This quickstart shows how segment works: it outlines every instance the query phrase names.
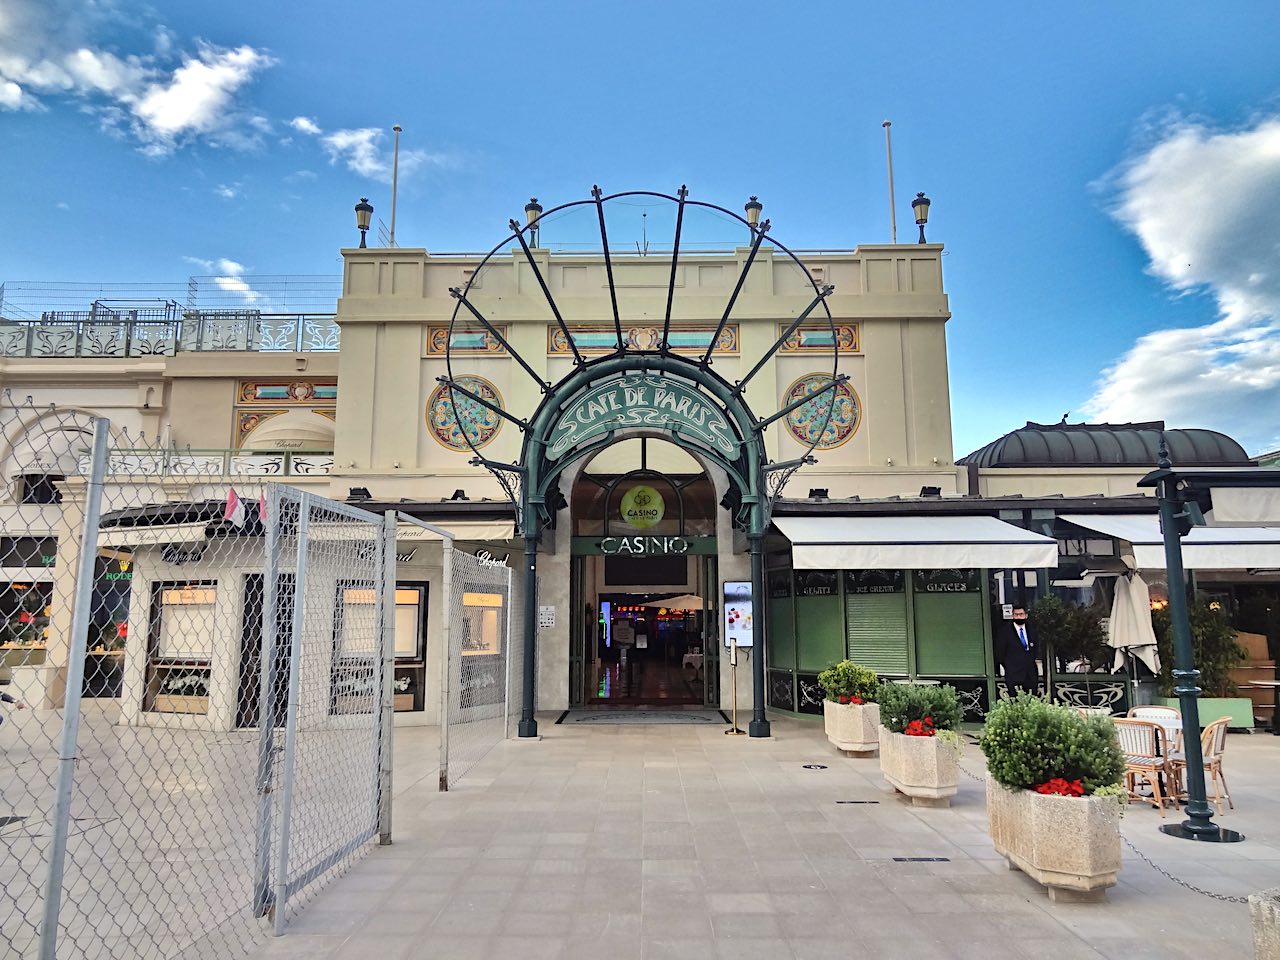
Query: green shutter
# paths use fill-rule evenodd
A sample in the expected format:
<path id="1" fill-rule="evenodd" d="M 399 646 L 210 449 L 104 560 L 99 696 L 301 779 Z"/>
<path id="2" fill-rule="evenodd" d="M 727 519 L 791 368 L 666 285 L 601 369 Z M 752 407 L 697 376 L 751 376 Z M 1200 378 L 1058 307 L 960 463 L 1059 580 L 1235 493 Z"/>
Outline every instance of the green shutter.
<path id="1" fill-rule="evenodd" d="M 768 600 L 767 634 L 768 664 L 771 668 L 795 669 L 795 650 L 793 620 L 793 599 L 789 594 L 784 597 L 770 596 Z"/>
<path id="2" fill-rule="evenodd" d="M 851 595 L 846 596 L 847 656 L 853 661 L 889 676 L 906 676 L 908 672 L 908 637 L 905 593 Z"/>
<path id="3" fill-rule="evenodd" d="M 981 608 L 983 594 L 979 592 L 946 594 L 928 594 L 917 591 L 914 596 L 917 674 L 922 676 L 982 675 L 986 673 L 985 658 L 986 639 Z"/>
<path id="4" fill-rule="evenodd" d="M 795 600 L 795 616 L 799 659 L 798 670 L 816 672 L 823 670 L 844 658 L 843 616 L 838 596 L 821 596 L 815 597 L 797 596 Z"/>

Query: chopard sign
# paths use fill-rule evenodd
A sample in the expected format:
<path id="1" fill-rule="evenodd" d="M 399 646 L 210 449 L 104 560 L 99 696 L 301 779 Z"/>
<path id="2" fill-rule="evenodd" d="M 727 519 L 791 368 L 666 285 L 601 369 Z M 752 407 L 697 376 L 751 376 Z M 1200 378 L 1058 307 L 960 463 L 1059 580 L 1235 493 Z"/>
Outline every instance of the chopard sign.
<path id="1" fill-rule="evenodd" d="M 486 567 L 507 567 L 508 556 L 504 555 L 500 558 L 486 550 L 481 550 L 475 554 L 476 558 L 481 566 Z"/>

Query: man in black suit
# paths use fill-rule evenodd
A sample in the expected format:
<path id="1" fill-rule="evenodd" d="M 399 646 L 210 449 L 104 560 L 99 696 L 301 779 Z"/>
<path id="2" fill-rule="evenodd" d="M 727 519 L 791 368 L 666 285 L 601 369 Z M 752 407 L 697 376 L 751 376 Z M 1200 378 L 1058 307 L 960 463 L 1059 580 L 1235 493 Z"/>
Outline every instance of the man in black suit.
<path id="1" fill-rule="evenodd" d="M 1037 661 L 1038 646 L 1027 622 L 1027 612 L 1024 606 L 1016 605 L 1012 609 L 1013 617 L 1012 623 L 1001 625 L 996 632 L 994 651 L 996 667 L 1003 669 L 1003 674 L 1011 696 L 1023 691 L 1034 693 L 1037 691 L 1038 680 Z"/>

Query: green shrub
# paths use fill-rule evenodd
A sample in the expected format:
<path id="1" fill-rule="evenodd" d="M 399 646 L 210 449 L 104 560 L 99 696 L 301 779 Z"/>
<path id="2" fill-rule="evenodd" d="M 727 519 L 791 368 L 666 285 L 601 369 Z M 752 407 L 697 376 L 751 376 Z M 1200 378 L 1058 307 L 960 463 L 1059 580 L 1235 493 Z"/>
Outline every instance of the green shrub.
<path id="1" fill-rule="evenodd" d="M 1052 647 L 1053 656 L 1064 663 L 1081 660 L 1096 668 L 1108 665 L 1116 652 L 1107 644 L 1107 635 L 1101 620 L 1110 613 L 1100 605 L 1086 606 L 1065 602 L 1051 593 L 1036 600 L 1028 610 L 1028 619 L 1038 640 Z"/>
<path id="2" fill-rule="evenodd" d="M 961 710 L 955 689 L 949 685 L 917 685 L 886 682 L 881 684 L 877 696 L 882 724 L 892 732 L 902 733 L 910 722 L 931 717 L 933 728 L 937 730 L 951 730 L 957 727 L 961 719 Z"/>
<path id="3" fill-rule="evenodd" d="M 879 684 L 878 677 L 874 670 L 854 663 L 848 659 L 833 665 L 818 675 L 818 681 L 824 690 L 826 699 L 838 702 L 846 702 L 855 697 L 866 703 L 876 702 Z"/>
<path id="4" fill-rule="evenodd" d="M 1211 697 L 1231 697 L 1237 695 L 1238 690 L 1230 674 L 1237 665 L 1246 659 L 1246 651 L 1236 642 L 1235 633 L 1222 610 L 1212 608 L 1209 601 L 1197 595 L 1187 601 L 1195 664 L 1200 673 L 1198 682 L 1205 695 Z M 1162 670 L 1159 676 L 1159 685 L 1162 696 L 1172 696 L 1175 683 L 1171 673 L 1175 664 L 1173 635 L 1170 610 L 1167 606 L 1152 611 L 1152 616 Z"/>
<path id="5" fill-rule="evenodd" d="M 988 713 L 979 745 L 986 756 L 989 773 L 997 782 L 1011 789 L 1030 789 L 1058 777 L 1069 781 L 1080 780 L 1087 796 L 1100 788 L 1118 783 L 1123 778 L 1124 762 L 1113 723 L 1104 716 L 1084 717 L 1075 709 L 1051 704 L 1027 692 L 1011 699 L 999 701 Z"/>

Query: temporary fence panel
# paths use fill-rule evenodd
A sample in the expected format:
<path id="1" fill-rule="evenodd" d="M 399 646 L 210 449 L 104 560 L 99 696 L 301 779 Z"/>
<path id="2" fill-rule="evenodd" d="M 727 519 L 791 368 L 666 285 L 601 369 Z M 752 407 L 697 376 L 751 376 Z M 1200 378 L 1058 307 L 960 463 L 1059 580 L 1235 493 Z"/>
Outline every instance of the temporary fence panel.
<path id="1" fill-rule="evenodd" d="M 445 549 L 449 629 L 441 712 L 440 788 L 446 790 L 476 764 L 495 745 L 508 736 L 509 671 L 512 645 L 521 643 L 521 637 L 513 632 L 512 571 L 503 564 L 486 563 L 466 551 Z"/>
<path id="2" fill-rule="evenodd" d="M 0 748 L 8 768 L 0 787 L 0 955 L 76 958 L 240 958 L 307 900 L 308 893 L 360 853 L 378 831 L 379 761 L 390 744 L 381 707 L 389 699 L 382 597 L 387 540 L 383 517 L 268 484 L 264 500 L 244 489 L 240 505 L 209 486 L 111 474 L 108 421 L 80 413 L 5 401 L 0 404 L 2 490 L 0 498 L 0 692 L 15 701 L 1 703 Z M 305 517 L 313 532 L 298 534 Z"/>
<path id="3" fill-rule="evenodd" d="M 305 901 L 317 880 L 345 868 L 378 833 L 380 760 L 389 729 L 383 727 L 383 702 L 389 695 L 386 648 L 390 633 L 384 630 L 386 553 L 395 549 L 383 518 L 349 506 L 287 488 L 272 487 L 271 504 L 277 506 L 275 535 L 269 546 L 268 570 L 294 582 L 289 631 L 278 631 L 273 644 L 288 651 L 288 691 L 277 816 L 273 913 L 277 932 Z"/>

